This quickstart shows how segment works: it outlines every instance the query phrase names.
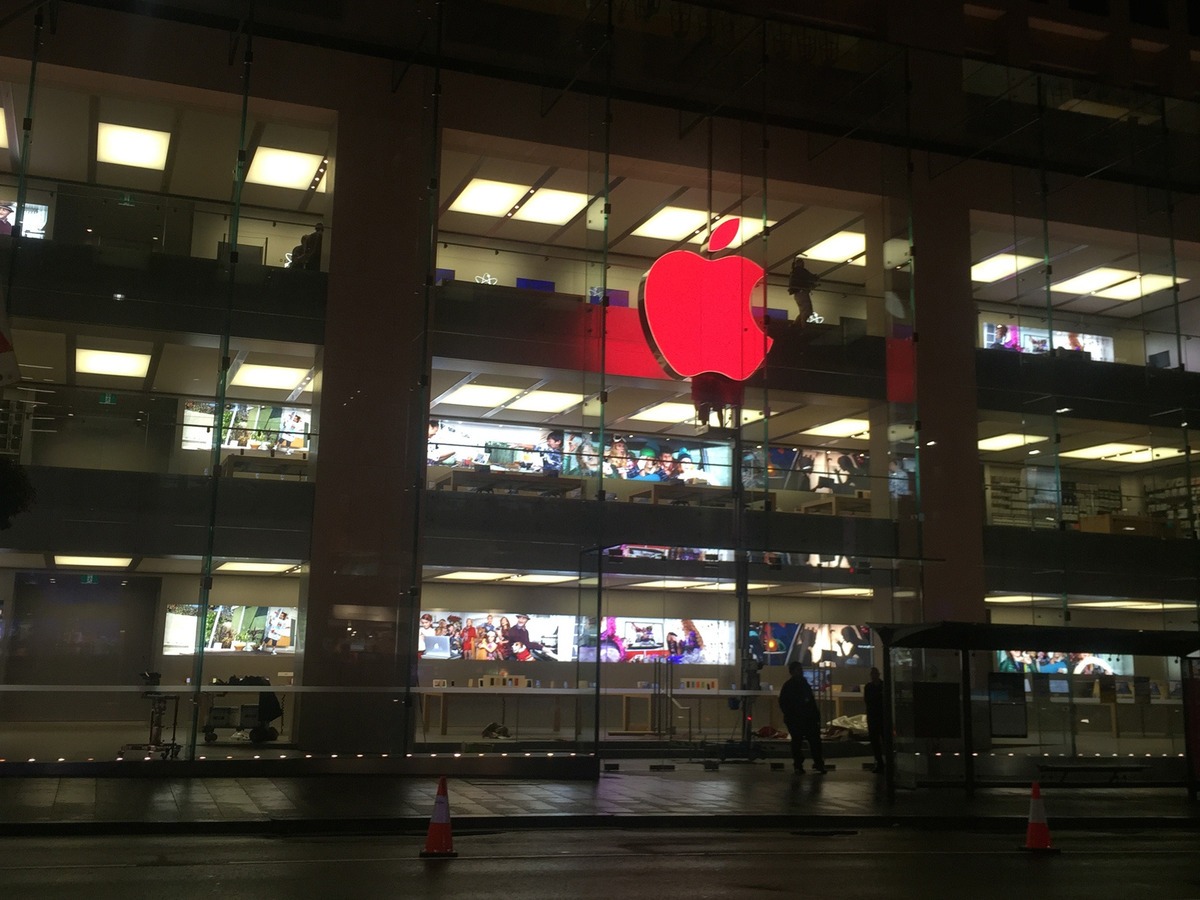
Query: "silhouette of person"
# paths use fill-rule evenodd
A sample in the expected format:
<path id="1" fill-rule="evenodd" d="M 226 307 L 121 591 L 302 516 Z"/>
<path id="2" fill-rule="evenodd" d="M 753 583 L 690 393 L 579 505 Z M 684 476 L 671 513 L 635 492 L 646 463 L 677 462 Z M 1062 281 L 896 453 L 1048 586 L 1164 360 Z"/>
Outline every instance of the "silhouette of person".
<path id="1" fill-rule="evenodd" d="M 869 674 L 870 679 L 864 687 L 863 692 L 868 728 L 868 737 L 875 760 L 874 772 L 883 772 L 885 764 L 883 749 L 883 736 L 885 705 L 884 685 L 878 668 L 872 667 Z"/>
<path id="2" fill-rule="evenodd" d="M 804 261 L 801 257 L 796 257 L 793 262 L 787 289 L 797 304 L 798 310 L 798 321 L 803 324 L 816 320 L 810 291 L 819 283 L 819 279 L 806 269 Z"/>
<path id="3" fill-rule="evenodd" d="M 788 665 L 789 678 L 780 690 L 779 703 L 790 738 L 795 774 L 804 774 L 804 755 L 803 742 L 807 741 L 813 758 L 814 772 L 824 775 L 827 771 L 824 763 L 820 729 L 820 710 L 811 687 L 803 673 L 803 666 L 798 662 L 794 661 Z"/>

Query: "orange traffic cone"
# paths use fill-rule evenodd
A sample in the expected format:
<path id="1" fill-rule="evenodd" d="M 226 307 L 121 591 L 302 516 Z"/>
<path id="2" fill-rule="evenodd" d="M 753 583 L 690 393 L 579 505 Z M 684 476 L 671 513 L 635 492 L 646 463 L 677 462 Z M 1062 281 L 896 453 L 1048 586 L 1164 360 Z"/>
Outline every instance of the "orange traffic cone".
<path id="1" fill-rule="evenodd" d="M 452 833 L 447 790 L 446 777 L 441 775 L 439 782 L 432 818 L 429 825 L 425 849 L 420 854 L 420 858 L 454 858 L 458 855 L 453 849 Z"/>
<path id="2" fill-rule="evenodd" d="M 1043 803 L 1040 792 L 1040 785 L 1036 781 L 1032 785 L 1032 792 L 1030 810 L 1028 821 L 1026 843 L 1022 849 L 1033 851 L 1057 853 L 1056 849 L 1051 846 L 1051 840 Z"/>

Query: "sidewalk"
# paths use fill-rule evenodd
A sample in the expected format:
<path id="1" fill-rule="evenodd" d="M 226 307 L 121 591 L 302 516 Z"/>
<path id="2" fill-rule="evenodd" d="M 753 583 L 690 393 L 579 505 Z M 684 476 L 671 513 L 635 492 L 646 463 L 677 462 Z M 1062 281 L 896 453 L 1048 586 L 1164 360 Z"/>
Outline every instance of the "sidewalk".
<path id="1" fill-rule="evenodd" d="M 723 764 L 711 771 L 693 763 L 676 763 L 673 771 L 651 770 L 662 761 L 623 760 L 618 771 L 605 771 L 597 782 L 458 777 L 447 779 L 450 809 L 456 831 L 586 827 L 829 828 L 911 827 L 1001 830 L 1023 836 L 1029 810 L 1028 788 L 978 789 L 972 797 L 955 788 L 900 790 L 888 799 L 880 777 L 862 769 L 860 760 L 847 760 L 825 776 L 771 769 L 767 762 Z M 432 812 L 437 778 L 410 776 L 329 775 L 297 777 L 124 778 L 32 777 L 0 779 L 0 836 L 165 833 L 215 833 L 424 832 Z M 1190 803 L 1183 788 L 1078 788 L 1044 784 L 1042 792 L 1051 829 L 1200 828 L 1200 803 Z"/>

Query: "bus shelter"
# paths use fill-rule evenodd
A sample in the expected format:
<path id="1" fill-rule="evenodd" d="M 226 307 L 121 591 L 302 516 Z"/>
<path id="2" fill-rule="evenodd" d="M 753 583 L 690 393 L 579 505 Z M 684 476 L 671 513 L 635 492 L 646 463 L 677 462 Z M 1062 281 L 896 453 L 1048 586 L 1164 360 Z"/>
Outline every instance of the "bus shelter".
<path id="1" fill-rule="evenodd" d="M 871 625 L 882 646 L 882 672 L 887 687 L 888 789 L 928 786 L 1000 786 L 1038 781 L 1082 785 L 1184 785 L 1195 800 L 1200 777 L 1200 632 L 1125 630 L 1103 628 L 950 622 Z"/>

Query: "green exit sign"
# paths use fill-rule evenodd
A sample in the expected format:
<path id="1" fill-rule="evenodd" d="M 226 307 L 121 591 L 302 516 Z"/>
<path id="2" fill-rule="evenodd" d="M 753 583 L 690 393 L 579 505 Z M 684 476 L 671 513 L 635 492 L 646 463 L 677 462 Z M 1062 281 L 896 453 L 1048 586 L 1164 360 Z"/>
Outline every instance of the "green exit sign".
<path id="1" fill-rule="evenodd" d="M 99 580 L 98 576 L 93 574 L 89 574 L 85 575 L 81 575 L 80 578 L 82 584 L 98 584 Z"/>
<path id="2" fill-rule="evenodd" d="M 117 401 L 115 393 L 102 393 L 99 401 L 101 405 L 115 405 Z"/>

